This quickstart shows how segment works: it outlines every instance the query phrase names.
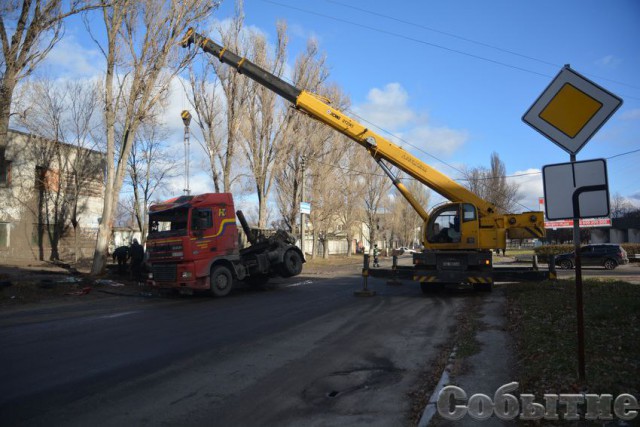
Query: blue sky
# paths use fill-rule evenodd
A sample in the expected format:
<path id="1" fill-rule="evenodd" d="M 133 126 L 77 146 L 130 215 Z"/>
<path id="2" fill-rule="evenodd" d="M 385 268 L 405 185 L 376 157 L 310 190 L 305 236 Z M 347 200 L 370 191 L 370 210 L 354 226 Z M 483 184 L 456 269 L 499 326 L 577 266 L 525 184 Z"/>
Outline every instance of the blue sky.
<path id="1" fill-rule="evenodd" d="M 624 105 L 578 154 L 578 160 L 608 157 L 640 148 L 640 3 L 636 1 L 537 1 L 533 2 L 495 1 L 460 1 L 456 2 L 353 0 L 245 0 L 246 24 L 260 28 L 274 40 L 275 21 L 286 20 L 290 30 L 290 59 L 302 49 L 308 37 L 315 37 L 326 54 L 332 79 L 350 95 L 354 112 L 420 149 L 404 146 L 420 158 L 452 177 L 459 177 L 458 167 L 488 166 L 490 153 L 496 150 L 512 175 L 540 170 L 543 165 L 570 161 L 568 154 L 521 121 L 521 117 L 565 63 L 623 99 Z M 619 193 L 640 203 L 640 187 L 636 165 L 640 160 L 640 152 L 608 160 L 610 193 Z M 524 204 L 537 209 L 536 195 L 542 195 L 541 175 L 518 177 L 526 196 Z M 217 14 L 221 20 L 232 15 L 234 2 L 225 1 Z M 444 160 L 445 165 L 428 156 L 425 152 Z"/>
<path id="2" fill-rule="evenodd" d="M 290 28 L 289 63 L 293 63 L 309 37 L 316 38 L 330 68 L 330 78 L 350 96 L 352 104 L 350 111 L 398 137 L 395 141 L 426 162 L 453 178 L 461 178 L 459 170 L 465 167 L 488 166 L 491 152 L 497 152 L 506 165 L 508 174 L 520 184 L 524 198 L 521 203 L 530 209 L 538 209 L 537 197 L 542 195 L 542 177 L 538 173 L 544 165 L 569 161 L 569 155 L 521 121 L 521 117 L 565 64 L 622 98 L 624 105 L 578 154 L 578 160 L 614 157 L 608 160 L 610 194 L 619 193 L 640 206 L 640 187 L 636 165 L 640 163 L 640 152 L 616 156 L 640 148 L 640 2 L 633 0 L 599 1 L 588 0 L 550 1 L 483 1 L 463 0 L 454 2 L 355 0 L 245 0 L 245 23 L 264 33 L 274 42 L 276 20 L 285 20 Z M 80 21 L 69 21 L 64 41 L 51 53 L 47 63 L 57 73 L 88 76 L 101 74 L 100 58 Z M 223 20 L 233 17 L 234 1 L 225 0 L 213 18 Z M 184 105 L 184 97 L 177 94 L 167 117 L 176 118 Z M 208 189 L 206 179 L 196 177 L 191 179 L 196 191 Z M 181 142 L 181 124 L 176 120 L 176 139 Z M 192 149 L 192 160 L 200 156 L 196 143 Z M 193 160 L 192 171 L 199 161 Z"/>

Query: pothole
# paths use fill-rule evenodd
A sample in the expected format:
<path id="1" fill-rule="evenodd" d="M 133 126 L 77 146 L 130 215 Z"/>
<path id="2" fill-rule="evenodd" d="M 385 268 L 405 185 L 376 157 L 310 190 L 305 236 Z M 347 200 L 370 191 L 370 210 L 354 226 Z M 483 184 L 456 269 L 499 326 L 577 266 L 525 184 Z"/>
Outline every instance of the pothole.
<path id="1" fill-rule="evenodd" d="M 303 397 L 305 401 L 315 405 L 330 404 L 355 393 L 374 388 L 378 388 L 397 383 L 402 379 L 402 370 L 386 366 L 384 367 L 365 367 L 344 371 L 339 371 L 318 379 L 303 391 Z"/>

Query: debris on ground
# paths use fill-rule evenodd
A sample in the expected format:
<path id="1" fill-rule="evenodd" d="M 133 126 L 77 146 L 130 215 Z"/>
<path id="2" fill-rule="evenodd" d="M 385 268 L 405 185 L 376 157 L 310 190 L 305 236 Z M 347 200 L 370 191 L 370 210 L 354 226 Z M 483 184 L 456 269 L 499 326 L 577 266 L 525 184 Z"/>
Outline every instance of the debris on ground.
<path id="1" fill-rule="evenodd" d="M 89 294 L 91 290 L 91 287 L 87 286 L 78 291 L 71 292 L 65 293 L 65 295 L 80 296 Z"/>
<path id="2" fill-rule="evenodd" d="M 118 282 L 108 279 L 100 279 L 93 282 L 97 285 L 105 286 L 118 287 L 123 287 L 126 286 L 122 283 Z"/>

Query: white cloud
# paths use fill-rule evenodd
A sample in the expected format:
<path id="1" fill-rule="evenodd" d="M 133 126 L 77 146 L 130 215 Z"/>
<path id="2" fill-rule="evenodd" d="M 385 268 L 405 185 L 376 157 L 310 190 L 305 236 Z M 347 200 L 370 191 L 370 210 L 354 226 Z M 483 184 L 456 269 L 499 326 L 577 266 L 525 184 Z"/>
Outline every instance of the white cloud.
<path id="1" fill-rule="evenodd" d="M 389 137 L 400 145 L 404 145 L 403 140 L 416 148 L 435 155 L 450 155 L 460 148 L 468 139 L 468 133 L 463 130 L 452 129 L 445 126 L 433 126 L 427 113 L 422 111 L 415 111 L 408 105 L 409 97 L 405 89 L 398 83 L 391 83 L 382 88 L 374 88 L 369 91 L 366 102 L 353 108 L 357 115 L 383 129 L 394 133 L 398 138 Z"/>
<path id="2" fill-rule="evenodd" d="M 192 170 L 189 185 L 191 194 L 194 195 L 213 192 L 213 185 L 210 178 L 203 172 L 196 171 L 195 174 Z M 179 196 L 184 194 L 185 185 L 184 168 L 179 166 L 181 173 L 168 179 L 166 183 L 166 189 L 160 197 L 162 199 Z"/>
<path id="3" fill-rule="evenodd" d="M 468 135 L 466 131 L 460 131 L 444 127 L 434 127 L 426 125 L 422 126 L 417 126 L 411 129 L 406 135 L 404 139 L 412 145 L 430 153 L 443 154 L 449 156 L 459 149 L 468 139 Z"/>
<path id="4" fill-rule="evenodd" d="M 616 57 L 613 55 L 607 55 L 595 61 L 597 64 L 603 67 L 610 68 L 616 68 L 622 61 L 621 59 Z"/>
<path id="5" fill-rule="evenodd" d="M 536 168 L 532 168 L 522 171 L 516 171 L 510 179 L 510 182 L 514 182 L 518 185 L 520 198 L 519 203 L 521 209 L 535 210 L 539 210 L 538 198 L 543 196 L 544 192 L 543 187 L 543 182 L 541 170 Z"/>
<path id="6" fill-rule="evenodd" d="M 288 29 L 290 34 L 295 37 L 305 40 L 311 39 L 315 39 L 319 44 L 322 42 L 323 38 L 318 34 L 312 30 L 307 30 L 302 26 L 298 24 L 291 24 L 293 25 L 288 25 Z"/>
<path id="7" fill-rule="evenodd" d="M 406 105 L 408 100 L 408 94 L 399 83 L 389 83 L 383 89 L 375 88 L 371 89 L 368 94 L 366 103 L 353 108 L 357 114 L 364 117 L 369 121 L 380 127 L 390 131 L 396 131 L 412 121 L 415 117 L 415 113 Z"/>
<path id="8" fill-rule="evenodd" d="M 69 78 L 82 77 L 91 77 L 99 75 L 103 73 L 105 69 L 105 60 L 98 48 L 86 48 L 77 40 L 74 34 L 66 34 L 53 48 L 48 54 L 43 62 L 44 68 L 52 73 L 57 77 Z"/>

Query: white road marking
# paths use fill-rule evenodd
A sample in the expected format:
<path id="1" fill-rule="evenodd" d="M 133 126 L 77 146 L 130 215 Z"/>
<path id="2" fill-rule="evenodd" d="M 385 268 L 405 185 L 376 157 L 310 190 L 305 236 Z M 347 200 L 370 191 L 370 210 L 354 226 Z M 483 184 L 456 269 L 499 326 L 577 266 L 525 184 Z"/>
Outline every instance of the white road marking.
<path id="1" fill-rule="evenodd" d="M 125 312 L 112 314 L 110 315 L 100 316 L 101 319 L 105 319 L 116 318 L 133 314 L 139 312 L 137 311 L 128 311 L 130 312 Z"/>
<path id="2" fill-rule="evenodd" d="M 306 281 L 296 283 L 285 286 L 286 287 L 295 287 L 304 285 L 311 284 L 314 282 L 310 280 L 306 280 Z"/>

